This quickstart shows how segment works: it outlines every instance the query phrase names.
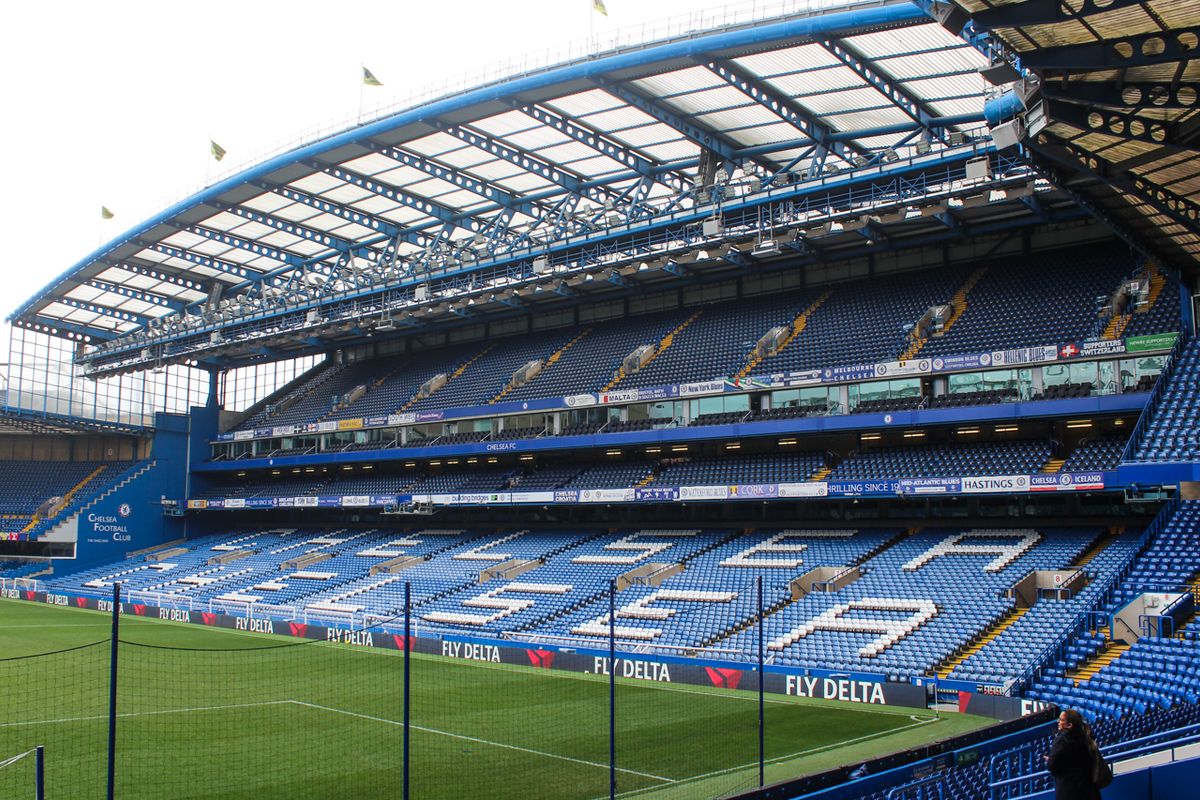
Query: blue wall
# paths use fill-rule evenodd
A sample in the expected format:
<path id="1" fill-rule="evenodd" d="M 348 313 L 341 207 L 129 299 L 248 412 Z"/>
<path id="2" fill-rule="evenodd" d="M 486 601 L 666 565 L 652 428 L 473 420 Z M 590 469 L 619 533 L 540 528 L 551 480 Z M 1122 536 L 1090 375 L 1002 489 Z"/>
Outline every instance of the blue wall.
<path id="1" fill-rule="evenodd" d="M 155 466 L 95 505 L 79 514 L 76 559 L 55 561 L 55 574 L 75 572 L 100 562 L 123 559 L 127 553 L 184 537 L 185 518 L 164 515 L 163 498 L 183 502 L 185 498 L 185 481 L 187 473 L 188 418 L 184 415 L 157 413 L 155 420 L 155 432 L 151 447 L 151 458 Z"/>

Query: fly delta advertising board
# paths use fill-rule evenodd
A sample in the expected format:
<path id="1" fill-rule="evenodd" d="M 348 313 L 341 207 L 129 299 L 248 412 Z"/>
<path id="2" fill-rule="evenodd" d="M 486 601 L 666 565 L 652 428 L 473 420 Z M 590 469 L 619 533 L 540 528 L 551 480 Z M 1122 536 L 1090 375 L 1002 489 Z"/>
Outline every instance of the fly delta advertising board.
<path id="1" fill-rule="evenodd" d="M 597 650 L 567 649 L 532 643 L 526 646 L 453 636 L 405 636 L 389 631 L 355 630 L 296 622 L 163 607 L 123 600 L 120 610 L 123 615 L 258 633 L 280 635 L 366 647 L 415 652 L 460 660 L 514 665 L 588 674 L 599 674 L 657 683 L 711 686 L 727 689 L 758 690 L 757 671 L 753 665 L 681 658 L 651 658 L 620 655 L 610 662 L 604 640 L 597 640 Z M 920 708 L 926 707 L 926 689 L 921 686 L 883 681 L 881 676 L 863 673 L 850 674 L 766 667 L 764 690 L 773 694 L 867 704 Z M 113 601 L 69 594 L 6 588 L 0 591 L 0 597 L 112 613 Z"/>

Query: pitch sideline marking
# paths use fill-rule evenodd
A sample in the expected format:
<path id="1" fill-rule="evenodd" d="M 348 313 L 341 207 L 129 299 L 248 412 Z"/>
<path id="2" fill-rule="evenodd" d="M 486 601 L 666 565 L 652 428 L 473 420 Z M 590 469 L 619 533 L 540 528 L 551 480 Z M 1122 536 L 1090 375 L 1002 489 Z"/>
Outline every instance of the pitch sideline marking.
<path id="1" fill-rule="evenodd" d="M 267 706 L 288 704 L 295 701 L 289 700 L 275 700 L 250 703 L 234 704 L 134 712 L 121 712 L 117 713 L 117 718 L 133 718 L 199 712 L 229 710 L 241 708 L 253 708 Z M 41 720 L 26 720 L 11 722 L 0 722 L 0 728 L 15 727 L 33 725 L 58 724 L 91 721 L 106 720 L 110 717 L 107 713 L 89 716 Z"/>
<path id="2" fill-rule="evenodd" d="M 475 743 L 502 748 L 598 768 L 608 769 L 610 765 L 533 749 L 416 725 L 412 725 L 411 729 Z M 389 719 L 297 700 L 286 701 L 301 706 L 383 723 L 403 727 L 403 722 Z M 666 783 L 676 783 L 674 779 L 618 767 L 617 771 Z"/>

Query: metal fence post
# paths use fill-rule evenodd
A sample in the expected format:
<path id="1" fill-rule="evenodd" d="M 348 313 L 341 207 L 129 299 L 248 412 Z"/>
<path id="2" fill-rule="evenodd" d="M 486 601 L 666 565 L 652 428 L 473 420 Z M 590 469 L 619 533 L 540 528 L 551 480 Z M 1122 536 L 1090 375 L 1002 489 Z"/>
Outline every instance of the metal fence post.
<path id="1" fill-rule="evenodd" d="M 411 582 L 405 582 L 404 620 L 404 664 L 403 687 L 403 798 L 407 800 L 410 796 L 410 686 L 411 664 Z"/>
<path id="2" fill-rule="evenodd" d="M 45 763 L 44 746 L 39 745 L 36 747 L 35 762 L 35 775 L 36 787 L 35 794 L 36 800 L 45 800 L 44 781 L 44 769 Z"/>
<path id="3" fill-rule="evenodd" d="M 610 788 L 609 793 L 610 800 L 615 800 L 617 789 L 616 754 L 616 712 L 615 683 L 616 668 L 615 663 L 615 603 L 616 581 L 610 579 L 609 594 L 609 735 L 610 740 L 609 767 Z"/>
<path id="4" fill-rule="evenodd" d="M 764 641 L 763 596 L 763 579 L 760 574 L 756 579 L 757 611 L 757 651 L 758 673 L 758 707 L 759 761 L 759 787 L 765 785 L 765 704 Z"/>
<path id="5" fill-rule="evenodd" d="M 107 764 L 107 800 L 113 800 L 115 791 L 115 767 L 116 745 L 118 658 L 119 646 L 119 627 L 121 600 L 121 584 L 116 582 L 113 586 L 113 600 L 110 657 L 109 725 Z"/>

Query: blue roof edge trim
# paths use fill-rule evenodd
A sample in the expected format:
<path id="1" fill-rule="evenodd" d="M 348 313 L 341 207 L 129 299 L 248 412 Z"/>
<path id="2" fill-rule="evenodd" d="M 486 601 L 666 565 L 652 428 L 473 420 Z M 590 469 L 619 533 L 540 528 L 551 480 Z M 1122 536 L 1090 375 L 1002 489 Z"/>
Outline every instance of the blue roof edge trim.
<path id="1" fill-rule="evenodd" d="M 437 116 L 476 104 L 594 75 L 715 50 L 794 38 L 831 35 L 853 29 L 924 23 L 931 20 L 925 11 L 907 0 L 896 3 L 803 17 L 696 36 L 546 69 L 537 73 L 504 80 L 442 98 L 342 132 L 276 156 L 193 194 L 106 243 L 60 274 L 6 318 L 10 323 L 28 313 L 31 308 L 54 293 L 54 289 L 109 253 L 175 216 L 240 186 L 297 162 L 431 116 Z"/>

